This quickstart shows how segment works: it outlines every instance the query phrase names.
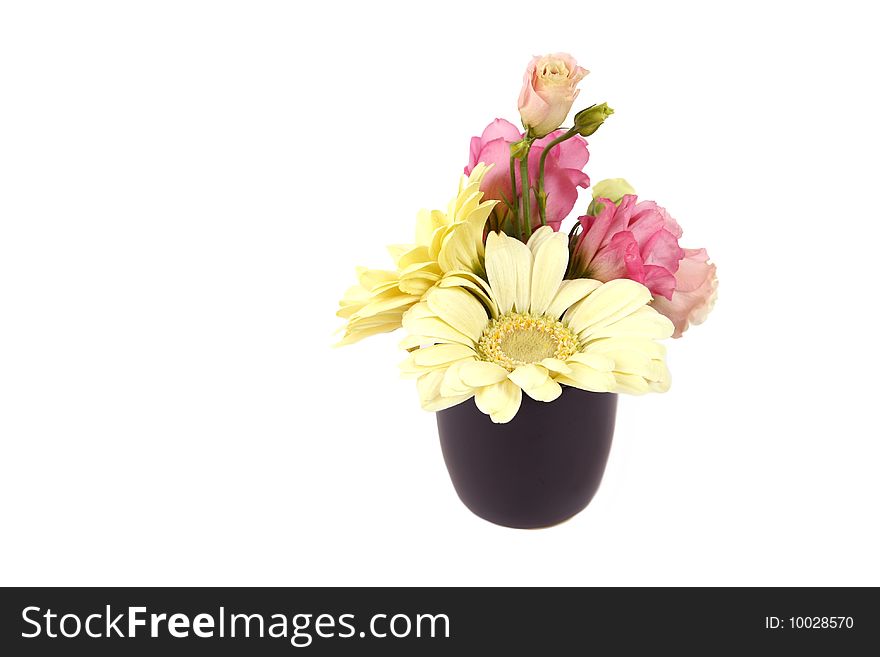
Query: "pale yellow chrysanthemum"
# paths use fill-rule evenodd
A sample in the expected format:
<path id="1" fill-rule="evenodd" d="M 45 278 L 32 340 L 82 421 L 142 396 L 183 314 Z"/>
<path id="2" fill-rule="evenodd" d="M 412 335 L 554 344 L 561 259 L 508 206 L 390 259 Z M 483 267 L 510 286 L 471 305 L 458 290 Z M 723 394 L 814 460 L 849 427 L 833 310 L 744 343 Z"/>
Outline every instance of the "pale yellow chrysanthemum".
<path id="1" fill-rule="evenodd" d="M 549 402 L 561 395 L 563 384 L 590 391 L 639 393 L 668 390 L 670 380 L 665 361 L 665 348 L 654 340 L 671 337 L 674 328 L 671 322 L 648 305 L 652 297 L 647 287 L 626 278 L 603 283 L 588 279 L 563 280 L 568 261 L 567 237 L 545 226 L 535 232 L 527 245 L 502 233 L 488 234 L 485 257 L 486 281 L 480 281 L 477 294 L 472 286 L 436 286 L 404 315 L 403 325 L 409 335 L 400 346 L 413 351 L 402 365 L 403 374 L 416 377 L 421 402 L 425 410 L 438 411 L 474 397 L 479 409 L 497 423 L 509 422 L 519 409 L 523 391 L 535 400 Z"/>
<path id="2" fill-rule="evenodd" d="M 446 212 L 422 210 L 417 217 L 416 244 L 390 246 L 388 250 L 397 265 L 394 271 L 357 268 L 359 284 L 349 289 L 341 301 L 337 315 L 348 320 L 340 345 L 354 343 L 365 337 L 399 328 L 404 312 L 420 300 L 425 293 L 446 276 L 445 286 L 455 284 L 479 286 L 474 279 L 483 273 L 483 233 L 487 218 L 497 201 L 482 201 L 483 193 L 478 189 L 488 167 L 479 163 L 468 177 L 462 176 L 457 196 L 450 202 Z"/>

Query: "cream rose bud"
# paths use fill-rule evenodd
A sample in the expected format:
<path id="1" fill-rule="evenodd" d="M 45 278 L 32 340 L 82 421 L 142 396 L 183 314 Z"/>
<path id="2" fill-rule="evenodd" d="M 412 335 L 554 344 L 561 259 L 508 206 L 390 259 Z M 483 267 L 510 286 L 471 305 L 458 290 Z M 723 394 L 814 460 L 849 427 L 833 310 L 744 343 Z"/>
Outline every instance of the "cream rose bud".
<path id="1" fill-rule="evenodd" d="M 525 73 L 518 103 L 523 125 L 534 136 L 540 138 L 559 128 L 565 120 L 579 92 L 576 85 L 590 72 L 577 65 L 574 58 L 565 52 L 534 57 L 530 62 Z"/>

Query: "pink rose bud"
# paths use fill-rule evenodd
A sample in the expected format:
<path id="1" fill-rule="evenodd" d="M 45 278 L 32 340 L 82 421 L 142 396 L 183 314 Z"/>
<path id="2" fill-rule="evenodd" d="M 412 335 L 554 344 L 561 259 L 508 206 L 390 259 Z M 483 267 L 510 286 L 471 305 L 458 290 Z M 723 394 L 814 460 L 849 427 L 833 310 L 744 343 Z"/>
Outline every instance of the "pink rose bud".
<path id="1" fill-rule="evenodd" d="M 559 128 L 565 120 L 579 92 L 577 85 L 589 72 L 578 65 L 571 55 L 563 53 L 534 57 L 529 64 L 524 76 L 523 86 L 519 97 L 518 104 L 523 126 L 534 136 L 540 138 Z"/>

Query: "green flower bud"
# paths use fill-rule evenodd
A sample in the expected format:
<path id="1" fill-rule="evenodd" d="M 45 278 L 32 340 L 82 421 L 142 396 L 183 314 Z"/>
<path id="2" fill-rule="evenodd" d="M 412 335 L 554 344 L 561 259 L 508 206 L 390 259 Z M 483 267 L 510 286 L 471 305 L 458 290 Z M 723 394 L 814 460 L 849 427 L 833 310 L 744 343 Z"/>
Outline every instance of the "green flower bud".
<path id="1" fill-rule="evenodd" d="M 594 134 L 603 123 L 607 117 L 613 114 L 614 110 L 607 105 L 607 103 L 603 103 L 598 105 L 594 105 L 579 112 L 575 115 L 574 121 L 575 127 L 580 135 L 585 137 Z"/>
<path id="2" fill-rule="evenodd" d="M 511 157 L 518 160 L 522 160 L 526 155 L 528 151 L 530 143 L 529 139 L 523 139 L 510 145 L 510 149 Z"/>
<path id="3" fill-rule="evenodd" d="M 616 178 L 612 179 L 605 179 L 595 184 L 592 188 L 593 201 L 590 204 L 587 211 L 587 215 L 596 216 L 601 212 L 603 204 L 596 202 L 596 199 L 601 198 L 609 199 L 618 206 L 624 195 L 636 194 L 636 190 L 623 178 Z"/>
<path id="4" fill-rule="evenodd" d="M 596 184 L 592 187 L 592 192 L 593 198 L 606 198 L 618 205 L 624 195 L 636 195 L 636 190 L 623 178 L 604 179 Z"/>

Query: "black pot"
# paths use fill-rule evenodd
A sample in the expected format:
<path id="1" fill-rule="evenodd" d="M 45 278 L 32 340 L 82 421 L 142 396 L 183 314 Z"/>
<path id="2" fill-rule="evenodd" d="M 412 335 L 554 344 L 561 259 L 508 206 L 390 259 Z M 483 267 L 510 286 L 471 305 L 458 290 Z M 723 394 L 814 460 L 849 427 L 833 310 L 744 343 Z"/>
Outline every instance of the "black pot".
<path id="1" fill-rule="evenodd" d="M 552 403 L 537 402 L 523 394 L 522 405 L 512 422 L 496 425 L 476 407 L 474 399 L 436 413 L 444 460 L 456 491 L 463 503 L 476 515 L 495 524 L 517 528 L 537 528 L 555 525 L 577 514 L 586 507 L 599 487 L 610 450 L 616 416 L 617 394 L 595 393 L 564 386 L 562 395 Z"/>

